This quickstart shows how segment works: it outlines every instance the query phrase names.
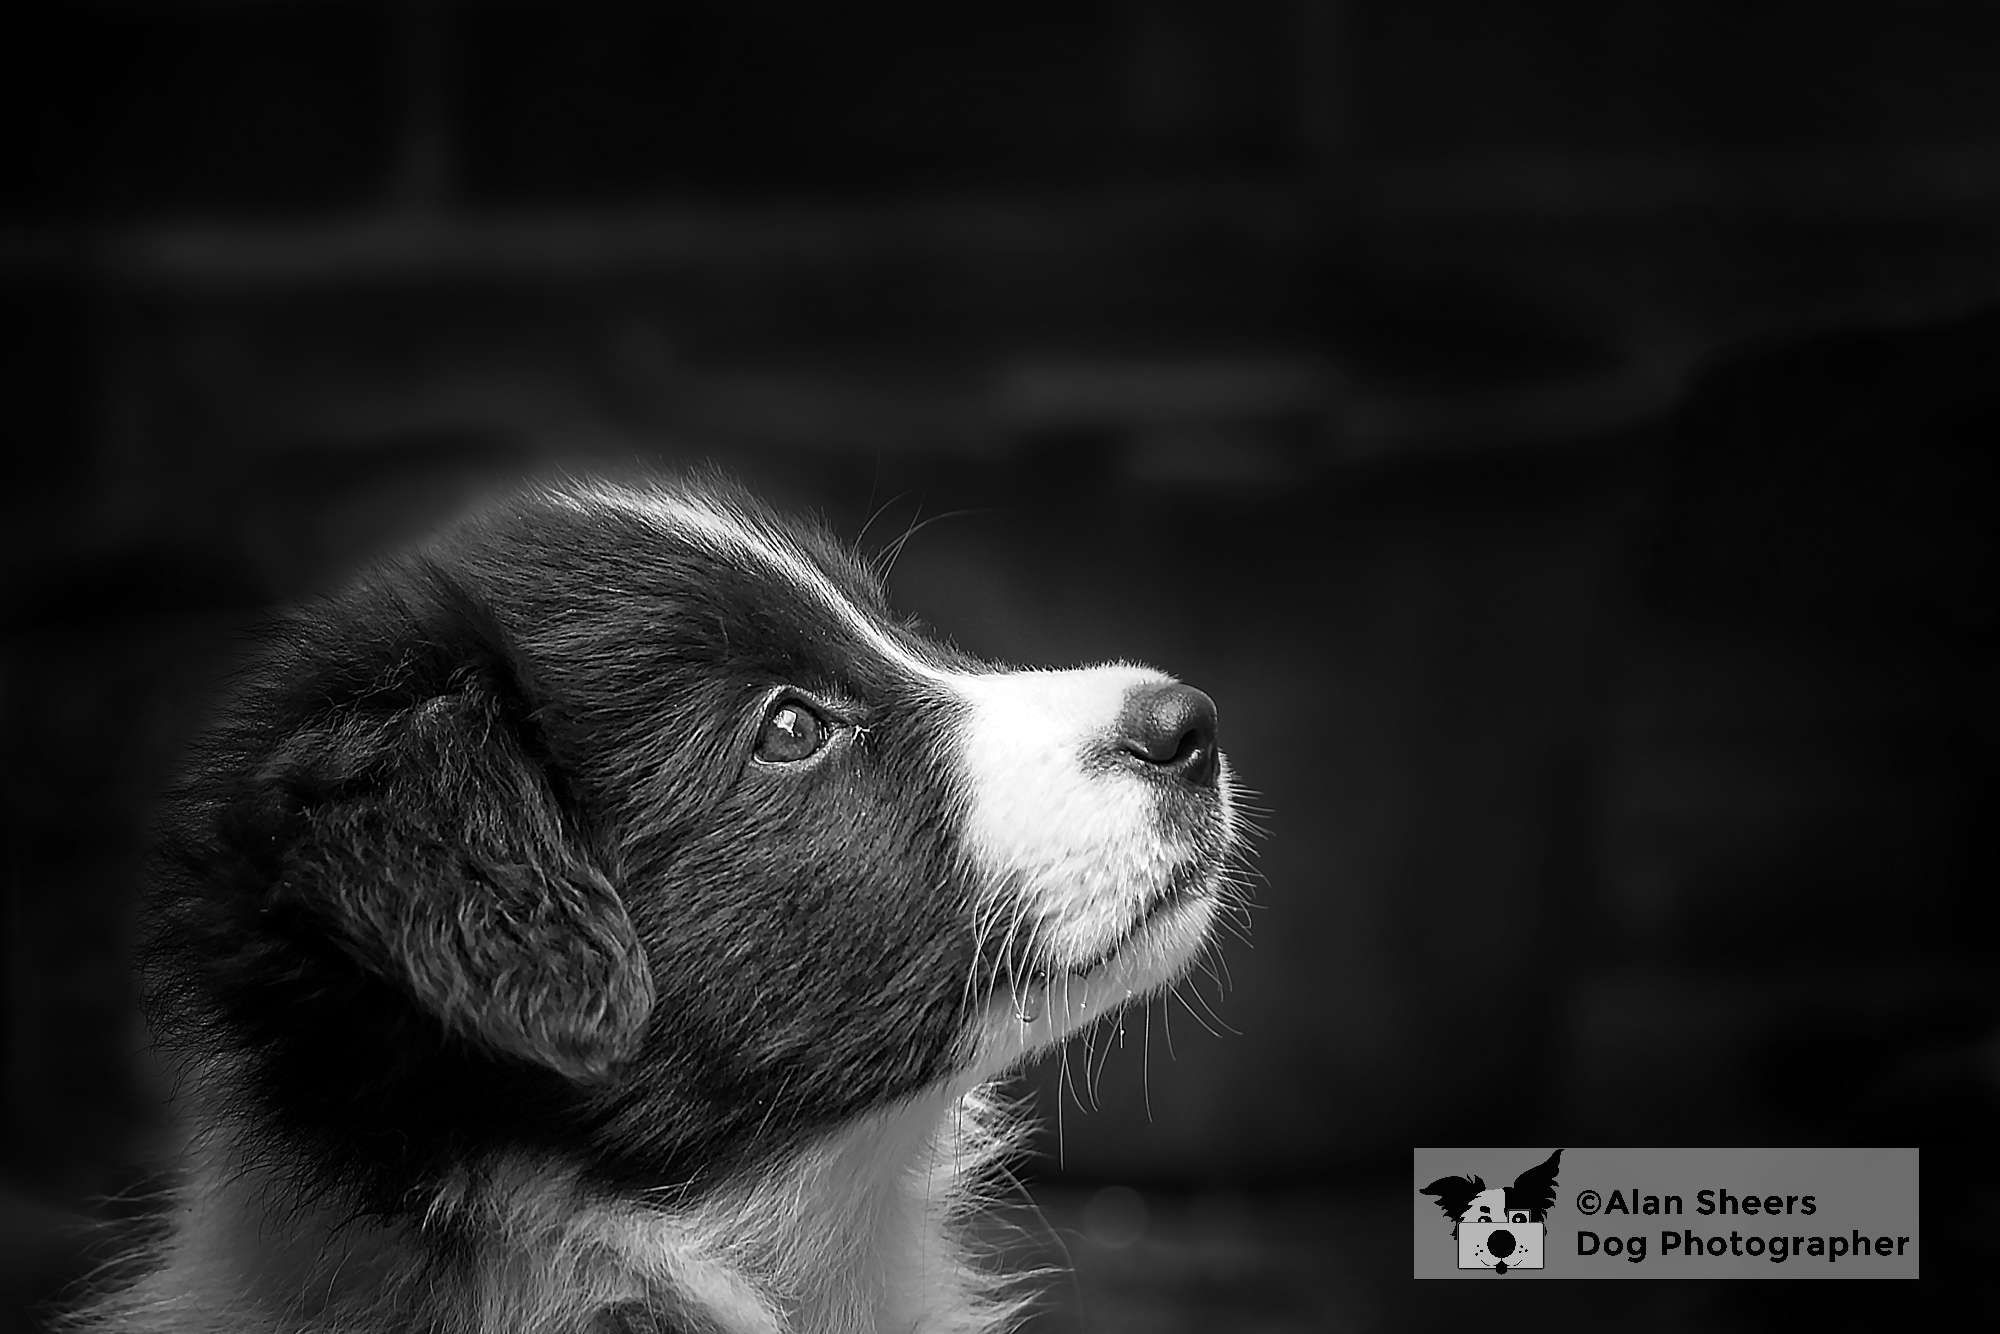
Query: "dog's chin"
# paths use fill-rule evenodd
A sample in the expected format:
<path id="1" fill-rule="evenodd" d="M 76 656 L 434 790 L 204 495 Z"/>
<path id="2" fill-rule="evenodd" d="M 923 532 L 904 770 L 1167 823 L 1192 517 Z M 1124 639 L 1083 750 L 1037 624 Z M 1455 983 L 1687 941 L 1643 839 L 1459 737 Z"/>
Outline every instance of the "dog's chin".
<path id="1" fill-rule="evenodd" d="M 1098 1020 L 1144 998 L 1178 979 L 1211 934 L 1219 909 L 1219 891 L 1213 883 L 1163 897 L 1102 951 L 1066 967 L 1054 967 L 1015 987 L 1003 986 L 987 1003 L 980 1018 L 971 1073 L 973 1082 L 983 1082 L 1054 1046 Z"/>

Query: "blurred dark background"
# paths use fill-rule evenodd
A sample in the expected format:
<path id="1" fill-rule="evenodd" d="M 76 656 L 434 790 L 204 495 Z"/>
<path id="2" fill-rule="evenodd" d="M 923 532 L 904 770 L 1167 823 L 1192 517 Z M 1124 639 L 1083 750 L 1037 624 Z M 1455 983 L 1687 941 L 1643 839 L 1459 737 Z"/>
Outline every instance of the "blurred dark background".
<path id="1" fill-rule="evenodd" d="M 477 490 L 549 462 L 719 459 L 786 502 L 812 505 L 877 551 L 933 515 L 895 565 L 894 595 L 970 648 L 1017 661 L 1153 660 L 1215 695 L 1231 757 L 1271 810 L 1254 935 L 1189 1005 L 1168 1002 L 1031 1077 L 1049 1131 L 1028 1176 L 1046 1216 L 1019 1245 L 1074 1260 L 1042 1331 L 1405 1329 L 1617 1323 L 1632 1330 L 1903 1323 L 1909 1284 L 1537 1284 L 1506 1299 L 1408 1279 L 1409 1150 L 1416 1144 L 1925 1145 L 1924 1297 L 1957 1280 L 1991 1321 L 2000 1182 L 1986 1138 L 2000 1108 L 1991 898 L 1996 712 L 1995 441 L 2000 389 L 2000 10 L 1991 5 L 1449 0 L 1065 0 L 868 13 L 832 5 L 18 0 L 0 56 L 10 168 L 0 218 L 8 475 L 0 579 L 4 880 L 0 882 L 0 1316 L 48 1296 L 85 1263 L 72 1223 L 136 1181 L 161 1119 L 124 968 L 147 807 L 245 622 L 433 523 Z"/>

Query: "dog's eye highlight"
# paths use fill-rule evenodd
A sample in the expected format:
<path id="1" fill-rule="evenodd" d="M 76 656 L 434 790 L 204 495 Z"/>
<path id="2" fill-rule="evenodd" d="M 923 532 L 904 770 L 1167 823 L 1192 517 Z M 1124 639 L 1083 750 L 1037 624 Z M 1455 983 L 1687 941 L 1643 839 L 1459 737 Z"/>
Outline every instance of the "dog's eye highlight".
<path id="1" fill-rule="evenodd" d="M 767 711 L 755 746 L 756 759 L 774 763 L 789 763 L 809 758 L 824 746 L 830 730 L 826 719 L 801 700 L 787 697 L 774 702 Z"/>

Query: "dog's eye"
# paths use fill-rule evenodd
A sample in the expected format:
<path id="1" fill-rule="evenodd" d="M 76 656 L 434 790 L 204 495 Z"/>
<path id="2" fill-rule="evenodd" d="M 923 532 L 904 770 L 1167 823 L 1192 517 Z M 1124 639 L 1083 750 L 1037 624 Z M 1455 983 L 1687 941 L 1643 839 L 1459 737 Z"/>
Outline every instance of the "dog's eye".
<path id="1" fill-rule="evenodd" d="M 783 698 L 774 703 L 766 713 L 755 747 L 756 758 L 769 762 L 782 763 L 806 759 L 817 752 L 825 743 L 829 730 L 826 719 L 797 698 Z"/>
<path id="2" fill-rule="evenodd" d="M 1509 1221 L 1519 1223 L 1524 1223 L 1528 1221 L 1526 1213 L 1517 1211 L 1509 1215 Z"/>

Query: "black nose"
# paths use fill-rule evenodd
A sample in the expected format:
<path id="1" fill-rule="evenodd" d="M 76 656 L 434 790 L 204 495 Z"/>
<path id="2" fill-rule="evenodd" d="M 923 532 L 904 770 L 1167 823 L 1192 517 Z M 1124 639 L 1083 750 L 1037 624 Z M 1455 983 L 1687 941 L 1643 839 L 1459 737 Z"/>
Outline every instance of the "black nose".
<path id="1" fill-rule="evenodd" d="M 1196 785 L 1213 786 L 1216 775 L 1216 708 L 1212 699 L 1200 690 L 1178 683 L 1161 683 L 1136 688 L 1128 695 L 1119 724 L 1119 750 L 1138 759 L 1149 769 Z"/>

